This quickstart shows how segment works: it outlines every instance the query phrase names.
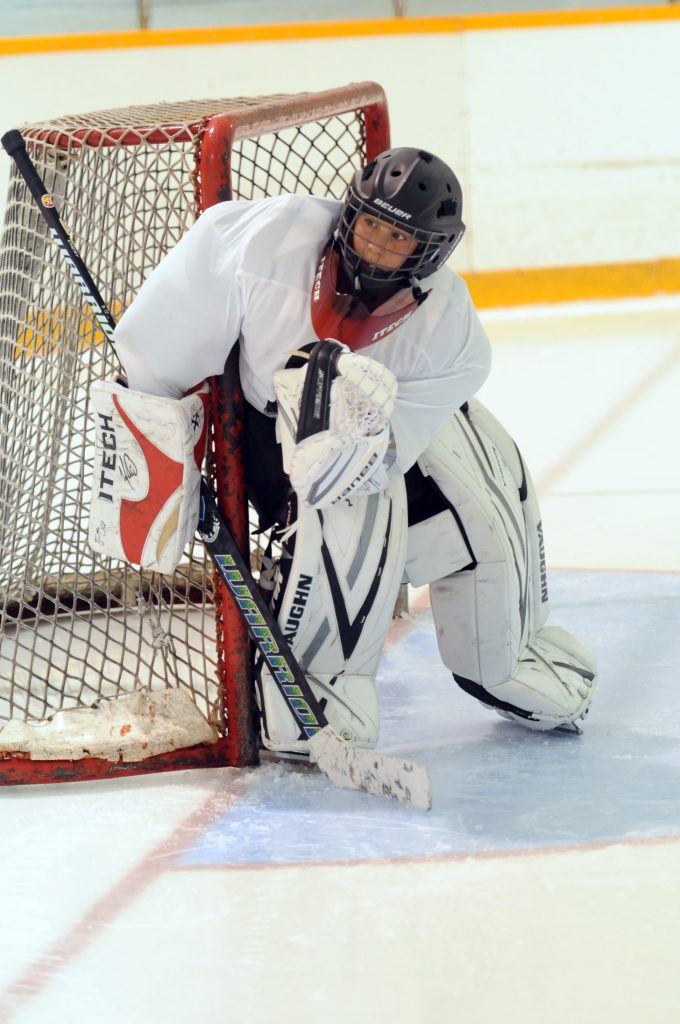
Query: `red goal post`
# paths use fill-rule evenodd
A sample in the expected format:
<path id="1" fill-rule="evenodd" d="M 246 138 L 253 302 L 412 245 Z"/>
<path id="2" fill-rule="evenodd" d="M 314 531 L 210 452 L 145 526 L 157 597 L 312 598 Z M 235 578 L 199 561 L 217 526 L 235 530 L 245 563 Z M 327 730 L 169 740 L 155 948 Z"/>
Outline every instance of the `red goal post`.
<path id="1" fill-rule="evenodd" d="M 115 375 L 116 361 L 48 234 L 20 178 L 11 174 L 0 253 L 0 784 L 63 781 L 195 767 L 256 763 L 257 755 L 249 644 L 243 623 L 196 540 L 172 577 L 163 577 L 95 556 L 85 542 L 92 451 L 86 399 L 92 380 Z M 301 191 L 341 198 L 353 170 L 390 145 L 385 94 L 372 82 L 324 92 L 143 106 L 68 117 L 20 128 L 28 148 L 80 252 L 116 317 L 129 305 L 143 280 L 202 210 L 219 201 Z M 241 461 L 241 400 L 235 351 L 223 375 L 212 381 L 212 443 L 207 467 L 222 509 L 243 552 L 249 551 L 247 509 Z"/>

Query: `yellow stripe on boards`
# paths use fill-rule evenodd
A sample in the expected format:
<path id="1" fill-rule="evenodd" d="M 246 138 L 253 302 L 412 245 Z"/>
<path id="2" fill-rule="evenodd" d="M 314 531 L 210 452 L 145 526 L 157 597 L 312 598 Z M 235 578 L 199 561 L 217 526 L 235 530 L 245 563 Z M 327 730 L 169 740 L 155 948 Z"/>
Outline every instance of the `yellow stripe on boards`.
<path id="1" fill-rule="evenodd" d="M 74 320 L 74 311 L 62 304 L 43 308 L 35 306 L 28 307 L 24 319 L 18 323 L 14 354 L 16 361 L 48 357 L 56 350 L 67 348 L 80 353 L 100 344 L 104 341 L 104 334 L 94 320 L 92 312 L 88 306 L 82 306 L 77 324 Z M 117 321 L 124 311 L 121 303 L 116 300 L 111 304 L 111 313 Z"/>
<path id="2" fill-rule="evenodd" d="M 479 309 L 580 301 L 650 297 L 665 294 L 680 294 L 680 259 L 663 259 L 658 261 L 506 270 L 460 272 L 468 285 L 474 303 Z M 64 329 L 65 317 L 63 309 L 30 311 L 25 324 L 19 329 L 14 358 L 21 359 L 46 356 L 53 349 L 65 344 Z M 87 307 L 83 307 L 78 332 L 77 351 L 81 352 L 104 341 L 104 335 L 93 322 Z M 118 302 L 113 311 L 117 319 L 123 313 L 122 308 Z"/>
<path id="3" fill-rule="evenodd" d="M 557 28 L 566 26 L 680 20 L 680 5 L 660 6 L 491 13 L 475 15 L 416 17 L 257 25 L 235 25 L 193 28 L 132 30 L 128 31 L 6 37 L 0 39 L 0 56 L 88 50 L 189 46 L 262 42 L 276 42 L 374 36 L 459 33 L 469 31 L 540 28 Z"/>
<path id="4" fill-rule="evenodd" d="M 680 259 L 664 259 L 650 262 L 535 268 L 461 273 L 468 285 L 475 305 L 479 308 L 486 308 L 562 302 L 647 297 L 663 294 L 680 293 Z"/>

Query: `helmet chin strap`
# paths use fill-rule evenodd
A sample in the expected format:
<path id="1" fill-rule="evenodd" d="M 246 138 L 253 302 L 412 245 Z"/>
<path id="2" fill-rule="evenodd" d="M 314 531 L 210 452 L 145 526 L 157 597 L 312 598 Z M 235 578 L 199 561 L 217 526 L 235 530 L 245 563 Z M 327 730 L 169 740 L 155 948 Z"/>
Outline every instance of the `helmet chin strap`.
<path id="1" fill-rule="evenodd" d="M 375 304 L 382 304 L 394 295 L 408 287 L 408 282 L 401 279 L 383 280 L 365 275 L 359 270 L 354 277 L 354 285 L 355 291 L 359 292 L 364 302 L 370 305 Z"/>
<path id="2" fill-rule="evenodd" d="M 367 308 L 372 311 L 377 308 L 399 292 L 411 289 L 413 298 L 419 307 L 430 294 L 430 290 L 423 292 L 417 277 L 411 277 L 400 280 L 383 281 L 371 278 L 362 278 L 362 274 L 356 274 L 354 278 L 354 293 L 358 300 L 363 301 Z"/>
<path id="3" fill-rule="evenodd" d="M 414 299 L 419 306 L 428 297 L 429 291 L 423 292 L 416 277 L 408 277 L 391 279 L 369 276 L 361 272 L 361 260 L 343 260 L 342 251 L 338 245 L 340 273 L 338 283 L 339 288 L 352 296 L 351 309 L 355 308 L 361 301 L 368 311 L 372 312 L 398 293 L 410 288 Z"/>
<path id="4" fill-rule="evenodd" d="M 410 278 L 409 285 L 412 290 L 413 297 L 419 307 L 425 300 L 426 300 L 431 290 L 423 291 L 417 278 Z"/>

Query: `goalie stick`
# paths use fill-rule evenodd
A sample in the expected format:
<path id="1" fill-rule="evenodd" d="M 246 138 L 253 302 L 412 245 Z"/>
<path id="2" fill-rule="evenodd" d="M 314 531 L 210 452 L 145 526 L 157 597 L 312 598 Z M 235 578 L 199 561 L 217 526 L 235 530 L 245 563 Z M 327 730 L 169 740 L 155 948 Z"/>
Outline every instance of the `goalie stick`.
<path id="1" fill-rule="evenodd" d="M 289 648 L 277 623 L 224 521 L 206 481 L 201 481 L 198 533 L 245 621 L 249 634 L 271 668 L 272 676 L 292 715 L 309 741 L 310 750 L 318 766 L 334 784 L 392 798 L 417 809 L 429 810 L 431 806 L 429 777 L 424 766 L 377 752 L 361 750 L 337 736 L 328 722 L 305 676 Z M 0 140 L 4 148 L 16 165 L 69 269 L 109 343 L 113 346 L 116 323 L 60 217 L 59 213 L 27 150 L 23 137 L 18 130 L 10 130 Z"/>

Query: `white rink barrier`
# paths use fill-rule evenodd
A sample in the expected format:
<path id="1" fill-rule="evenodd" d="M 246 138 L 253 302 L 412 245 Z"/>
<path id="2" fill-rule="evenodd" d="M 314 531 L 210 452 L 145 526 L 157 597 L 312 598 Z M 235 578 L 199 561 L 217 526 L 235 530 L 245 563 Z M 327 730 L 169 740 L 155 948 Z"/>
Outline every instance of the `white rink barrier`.
<path id="1" fill-rule="evenodd" d="M 384 86 L 390 106 L 393 144 L 428 147 L 452 164 L 463 179 L 468 231 L 452 262 L 459 271 L 648 261 L 680 255 L 676 226 L 680 221 L 680 145 L 675 98 L 680 95 L 680 18 L 645 21 L 643 8 L 640 21 L 615 21 L 616 11 L 601 12 L 600 23 L 502 29 L 315 38 L 206 45 L 181 45 L 0 56 L 0 130 L 51 116 L 140 103 L 224 95 L 247 95 L 325 89 L 359 79 L 372 79 Z M 0 203 L 4 203 L 8 160 L 0 159 Z"/>

